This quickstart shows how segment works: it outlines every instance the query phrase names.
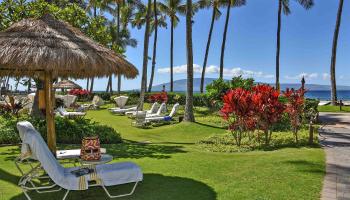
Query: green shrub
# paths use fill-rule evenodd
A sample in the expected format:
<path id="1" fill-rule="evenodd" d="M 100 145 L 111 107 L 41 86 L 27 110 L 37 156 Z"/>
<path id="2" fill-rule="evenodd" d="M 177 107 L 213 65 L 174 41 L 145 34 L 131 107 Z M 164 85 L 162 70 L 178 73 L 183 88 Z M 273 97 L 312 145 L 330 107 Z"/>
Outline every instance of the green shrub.
<path id="1" fill-rule="evenodd" d="M 83 137 L 90 136 L 99 136 L 101 143 L 108 144 L 114 143 L 118 143 L 122 142 L 122 140 L 119 133 L 112 128 L 108 126 L 97 123 L 85 118 L 80 118 L 72 119 L 57 117 L 55 120 L 57 138 L 57 142 L 65 144 L 80 144 Z M 35 128 L 40 132 L 44 139 L 46 139 L 46 120 L 36 119 L 26 116 L 21 116 L 19 119 L 9 115 L 0 117 L 0 144 L 16 144 L 20 142 L 20 139 L 17 130 L 16 125 L 18 121 L 22 121 L 26 120 L 32 123 Z"/>
<path id="2" fill-rule="evenodd" d="M 234 76 L 230 82 L 230 89 L 242 88 L 246 90 L 251 90 L 251 89 L 254 85 L 254 80 L 253 78 L 249 78 L 245 79 L 240 75 L 240 76 L 235 77 Z"/>

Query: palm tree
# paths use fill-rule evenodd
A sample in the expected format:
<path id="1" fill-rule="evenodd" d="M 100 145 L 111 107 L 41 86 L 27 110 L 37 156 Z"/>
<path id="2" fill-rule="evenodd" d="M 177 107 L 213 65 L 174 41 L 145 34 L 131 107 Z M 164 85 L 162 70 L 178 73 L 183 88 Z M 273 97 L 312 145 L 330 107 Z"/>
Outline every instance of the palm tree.
<path id="1" fill-rule="evenodd" d="M 228 28 L 228 24 L 230 16 L 230 11 L 231 7 L 238 7 L 242 6 L 246 4 L 246 0 L 224 0 L 222 3 L 227 7 L 226 14 L 225 24 L 224 28 L 222 44 L 221 48 L 220 65 L 220 78 L 223 78 L 224 61 L 224 57 L 226 40 L 227 32 Z"/>
<path id="2" fill-rule="evenodd" d="M 154 17 L 152 27 L 152 32 L 154 31 L 153 51 L 152 60 L 152 65 L 151 69 L 150 80 L 148 90 L 148 92 L 151 92 L 152 90 L 154 75 L 155 71 L 156 59 L 157 45 L 158 27 L 166 27 L 167 25 L 165 21 L 165 16 L 160 13 L 158 8 L 161 3 L 154 0 L 153 3 L 153 13 Z M 159 20 L 158 18 L 159 15 Z"/>
<path id="3" fill-rule="evenodd" d="M 161 11 L 163 11 L 168 17 L 169 15 L 171 25 L 170 26 L 171 33 L 170 44 L 170 91 L 173 92 L 173 61 L 174 35 L 174 29 L 177 25 L 179 21 L 179 16 L 178 18 L 177 13 L 184 15 L 186 12 L 186 5 L 184 5 L 182 4 L 182 0 L 165 0 L 164 4 L 161 6 L 160 7 Z"/>
<path id="4" fill-rule="evenodd" d="M 332 51 L 331 64 L 330 70 L 331 84 L 331 91 L 332 105 L 336 105 L 337 101 L 336 79 L 335 70 L 336 66 L 336 62 L 337 46 L 339 32 L 341 21 L 343 6 L 343 0 L 339 0 L 339 5 L 338 9 L 337 16 L 336 24 L 333 39 Z"/>
<path id="5" fill-rule="evenodd" d="M 280 84 L 279 80 L 280 72 L 280 62 L 279 64 L 280 58 L 280 42 L 281 26 L 282 10 L 283 8 L 283 12 L 285 15 L 289 15 L 291 13 L 289 4 L 289 0 L 278 0 L 278 16 L 277 35 L 277 39 L 276 58 L 276 89 L 279 90 L 280 90 Z M 314 5 L 313 0 L 296 0 L 300 5 L 306 9 L 309 9 Z"/>
<path id="6" fill-rule="evenodd" d="M 219 9 L 221 5 L 221 1 L 219 0 L 202 0 L 198 1 L 199 8 L 212 8 L 212 16 L 211 21 L 208 38 L 206 48 L 204 60 L 203 65 L 201 80 L 200 87 L 200 92 L 203 93 L 204 89 L 204 83 L 205 73 L 207 62 L 208 56 L 211 40 L 214 23 L 215 20 L 219 19 L 219 18 L 221 15 L 221 13 Z"/>
<path id="7" fill-rule="evenodd" d="M 187 57 L 187 84 L 186 99 L 185 112 L 184 117 L 184 121 L 190 122 L 194 122 L 195 120 L 193 112 L 193 56 L 192 35 L 192 18 L 193 14 L 192 5 L 192 0 L 187 0 L 186 7 L 187 13 L 186 11 L 186 37 Z"/>
<path id="8" fill-rule="evenodd" d="M 144 37 L 144 41 L 143 60 L 143 67 L 141 85 L 140 100 L 138 109 L 143 110 L 144 100 L 147 84 L 147 75 L 148 57 L 149 38 L 150 28 L 151 9 L 152 1 L 150 0 L 148 0 L 147 9 L 146 19 L 146 24 Z"/>

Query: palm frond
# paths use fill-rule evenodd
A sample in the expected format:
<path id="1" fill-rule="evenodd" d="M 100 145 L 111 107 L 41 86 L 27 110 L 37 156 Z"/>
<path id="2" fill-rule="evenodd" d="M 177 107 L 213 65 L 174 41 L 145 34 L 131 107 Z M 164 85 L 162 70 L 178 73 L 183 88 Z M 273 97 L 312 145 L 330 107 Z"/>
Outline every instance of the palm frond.
<path id="1" fill-rule="evenodd" d="M 314 3 L 314 1 L 312 0 L 296 0 L 300 5 L 306 9 L 309 9 L 313 7 Z"/>
<path id="2" fill-rule="evenodd" d="M 285 15 L 289 15 L 291 12 L 289 5 L 289 0 L 281 0 L 282 4 L 283 12 Z"/>

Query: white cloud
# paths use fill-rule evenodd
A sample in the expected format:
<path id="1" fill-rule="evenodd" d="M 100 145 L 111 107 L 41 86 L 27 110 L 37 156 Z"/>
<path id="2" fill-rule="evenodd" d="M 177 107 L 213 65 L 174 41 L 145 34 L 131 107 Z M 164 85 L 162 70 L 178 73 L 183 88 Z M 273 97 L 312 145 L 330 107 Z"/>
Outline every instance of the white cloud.
<path id="1" fill-rule="evenodd" d="M 326 80 L 330 79 L 330 75 L 327 73 L 323 73 L 322 78 L 324 79 L 322 80 Z"/>
<path id="2" fill-rule="evenodd" d="M 174 66 L 173 69 L 174 74 L 182 74 L 187 72 L 187 65 L 181 65 L 179 66 Z M 200 66 L 196 64 L 195 63 L 193 67 L 194 73 L 201 73 L 202 70 Z M 158 69 L 158 73 L 170 73 L 170 67 L 166 67 L 168 68 L 162 68 Z"/>
<path id="3" fill-rule="evenodd" d="M 315 79 L 319 77 L 318 73 L 301 73 L 301 74 L 292 76 L 290 75 L 286 75 L 285 77 L 286 79 L 297 80 L 302 79 L 303 76 L 306 79 Z"/>
<path id="4" fill-rule="evenodd" d="M 274 75 L 270 74 L 266 74 L 260 71 L 244 70 L 240 68 L 224 68 L 223 73 L 224 77 L 230 77 L 239 76 L 241 75 L 246 77 L 261 78 L 265 78 L 269 79 L 274 78 Z M 208 65 L 206 69 L 206 73 L 209 74 L 218 74 L 220 71 L 219 67 L 214 65 Z M 187 65 L 182 65 L 178 66 L 174 66 L 174 73 L 177 74 L 185 74 L 187 71 Z M 167 67 L 166 68 L 162 68 L 158 69 L 158 73 L 170 73 L 170 69 L 171 68 Z M 198 64 L 194 64 L 194 73 L 201 73 L 202 69 Z"/>

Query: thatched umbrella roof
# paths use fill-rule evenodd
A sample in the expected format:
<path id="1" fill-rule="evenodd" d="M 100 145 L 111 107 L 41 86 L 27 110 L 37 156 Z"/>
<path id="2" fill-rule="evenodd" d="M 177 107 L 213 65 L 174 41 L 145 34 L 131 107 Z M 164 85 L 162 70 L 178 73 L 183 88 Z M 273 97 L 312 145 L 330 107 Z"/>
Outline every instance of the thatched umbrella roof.
<path id="1" fill-rule="evenodd" d="M 74 82 L 70 80 L 63 80 L 55 84 L 54 85 L 53 87 L 55 88 L 68 89 L 81 89 L 82 87 Z"/>
<path id="2" fill-rule="evenodd" d="M 130 63 L 121 56 L 88 38 L 78 29 L 65 22 L 54 19 L 55 18 L 48 14 L 38 19 L 25 19 L 15 23 L 6 30 L 0 33 L 0 76 L 8 75 L 15 76 L 32 76 L 41 72 L 39 71 L 51 71 L 54 77 L 71 77 L 76 78 L 101 77 L 113 74 L 122 74 L 129 78 L 135 78 L 138 74 L 138 70 Z"/>

